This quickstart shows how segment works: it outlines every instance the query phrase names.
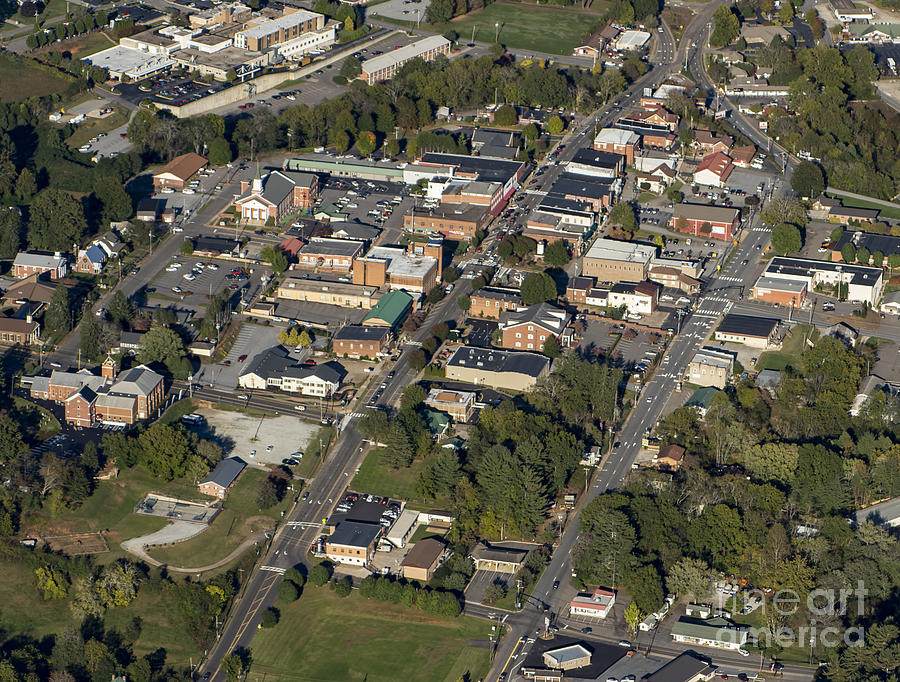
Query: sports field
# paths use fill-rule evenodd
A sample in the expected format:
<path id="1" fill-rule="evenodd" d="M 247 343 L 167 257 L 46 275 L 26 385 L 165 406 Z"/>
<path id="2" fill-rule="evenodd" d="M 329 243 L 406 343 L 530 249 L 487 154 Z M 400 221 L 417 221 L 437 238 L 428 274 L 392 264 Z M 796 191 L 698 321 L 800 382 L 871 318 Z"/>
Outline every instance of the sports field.
<path id="1" fill-rule="evenodd" d="M 307 584 L 299 600 L 289 605 L 277 604 L 281 614 L 280 622 L 273 628 L 259 631 L 253 639 L 251 678 L 276 682 L 300 681 L 315 682 L 455 682 L 459 679 L 482 680 L 489 667 L 489 648 L 471 645 L 476 642 L 487 644 L 490 627 L 487 622 L 468 617 L 446 618 L 432 616 L 416 609 L 361 598 L 356 590 L 344 600 L 327 587 L 319 588 Z"/>
<path id="2" fill-rule="evenodd" d="M 496 23 L 499 27 L 498 42 L 510 48 L 562 55 L 570 55 L 582 38 L 599 19 L 608 4 L 599 0 L 594 2 L 589 13 L 545 6 L 528 6 L 517 4 L 494 3 L 482 10 L 472 12 L 451 22 L 450 26 L 460 34 L 460 42 L 465 43 L 471 41 L 473 28 L 475 29 L 474 41 L 495 43 Z"/>
<path id="3" fill-rule="evenodd" d="M 64 78 L 44 69 L 27 60 L 20 60 L 8 53 L 0 52 L 0 102 L 11 102 L 24 100 L 30 97 L 46 95 L 64 91 L 70 82 Z"/>

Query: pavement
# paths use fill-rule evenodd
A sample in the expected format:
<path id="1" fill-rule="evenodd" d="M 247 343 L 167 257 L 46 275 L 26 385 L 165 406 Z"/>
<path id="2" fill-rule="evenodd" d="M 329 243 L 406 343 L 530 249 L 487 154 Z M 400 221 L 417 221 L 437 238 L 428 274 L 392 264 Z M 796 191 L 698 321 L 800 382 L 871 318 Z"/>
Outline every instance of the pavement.
<path id="1" fill-rule="evenodd" d="M 175 543 L 187 540 L 199 534 L 208 529 L 209 525 L 183 521 L 173 521 L 160 530 L 144 536 L 123 541 L 121 545 L 123 549 L 152 565 L 157 566 L 162 564 L 154 559 L 145 551 L 145 547 Z"/>

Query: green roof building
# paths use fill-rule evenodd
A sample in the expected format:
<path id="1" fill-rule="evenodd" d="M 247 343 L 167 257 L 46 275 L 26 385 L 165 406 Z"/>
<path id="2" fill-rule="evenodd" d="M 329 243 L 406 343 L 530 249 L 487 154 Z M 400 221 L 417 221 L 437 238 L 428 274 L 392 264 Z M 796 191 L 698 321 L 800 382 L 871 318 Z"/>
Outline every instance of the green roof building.
<path id="1" fill-rule="evenodd" d="M 384 295 L 362 320 L 362 325 L 382 326 L 389 327 L 394 330 L 398 329 L 412 310 L 413 302 L 412 296 L 403 290 L 394 290 Z"/>
<path id="2" fill-rule="evenodd" d="M 422 412 L 423 417 L 429 430 L 433 437 L 438 438 L 442 437 L 449 427 L 450 421 L 450 417 L 446 413 L 436 410 L 425 408 Z"/>
<path id="3" fill-rule="evenodd" d="M 686 403 L 685 407 L 696 407 L 702 416 L 704 415 L 710 406 L 712 399 L 720 390 L 712 386 L 707 386 L 696 390 Z"/>

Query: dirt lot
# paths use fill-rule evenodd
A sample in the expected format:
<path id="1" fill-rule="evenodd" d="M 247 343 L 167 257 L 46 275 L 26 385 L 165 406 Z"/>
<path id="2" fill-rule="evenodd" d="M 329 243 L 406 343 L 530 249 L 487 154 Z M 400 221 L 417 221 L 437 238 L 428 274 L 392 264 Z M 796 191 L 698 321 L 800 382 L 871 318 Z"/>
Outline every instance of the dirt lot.
<path id="1" fill-rule="evenodd" d="M 211 409 L 202 409 L 197 411 L 206 418 L 210 433 L 222 447 L 226 456 L 239 456 L 251 464 L 255 462 L 277 464 L 296 451 L 305 451 L 310 440 L 319 430 L 319 424 L 288 416 L 262 417 L 243 414 L 236 412 Z"/>

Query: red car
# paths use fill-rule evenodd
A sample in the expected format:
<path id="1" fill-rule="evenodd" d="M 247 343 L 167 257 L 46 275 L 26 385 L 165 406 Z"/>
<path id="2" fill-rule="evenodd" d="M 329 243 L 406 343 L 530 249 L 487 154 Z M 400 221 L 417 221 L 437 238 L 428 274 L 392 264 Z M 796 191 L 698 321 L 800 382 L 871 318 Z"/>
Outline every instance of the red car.
<path id="1" fill-rule="evenodd" d="M 245 361 L 247 357 L 247 354 L 243 354 L 238 357 L 238 361 L 241 362 Z"/>

